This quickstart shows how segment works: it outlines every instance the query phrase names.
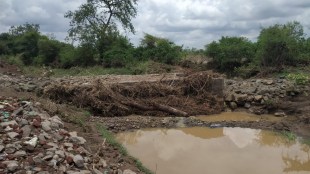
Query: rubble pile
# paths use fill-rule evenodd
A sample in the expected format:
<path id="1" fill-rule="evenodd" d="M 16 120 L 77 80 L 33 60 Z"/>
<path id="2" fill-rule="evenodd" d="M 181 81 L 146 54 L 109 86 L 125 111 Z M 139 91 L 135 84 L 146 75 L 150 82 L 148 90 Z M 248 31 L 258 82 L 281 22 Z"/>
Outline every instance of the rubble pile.
<path id="1" fill-rule="evenodd" d="M 34 173 L 45 174 L 52 173 L 85 174 L 92 173 L 99 174 L 109 172 L 106 161 L 96 154 L 91 154 L 85 147 L 86 140 L 82 137 L 78 137 L 77 132 L 70 132 L 64 129 L 64 124 L 60 118 L 56 115 L 51 117 L 48 113 L 40 109 L 40 103 L 34 103 L 27 101 L 22 101 L 12 98 L 5 98 L 0 96 L 0 173 L 25 173 L 30 174 Z M 117 170 L 122 173 L 135 173 L 127 169 L 128 170 L 123 171 Z"/>

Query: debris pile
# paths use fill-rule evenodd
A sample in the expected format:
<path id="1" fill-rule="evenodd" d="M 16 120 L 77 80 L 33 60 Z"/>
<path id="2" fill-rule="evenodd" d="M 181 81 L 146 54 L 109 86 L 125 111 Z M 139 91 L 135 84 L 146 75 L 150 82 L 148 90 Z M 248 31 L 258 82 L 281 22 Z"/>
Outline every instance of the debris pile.
<path id="1" fill-rule="evenodd" d="M 87 107 L 92 109 L 95 113 L 99 113 L 105 116 L 122 116 L 134 114 L 145 115 L 172 115 L 181 116 L 200 115 L 213 114 L 221 112 L 223 108 L 223 79 L 219 78 L 219 74 L 214 74 L 207 72 L 200 72 L 187 75 L 161 75 L 155 77 L 149 74 L 149 78 L 145 75 L 140 79 L 130 80 L 127 76 L 123 76 L 126 81 L 102 78 L 90 78 L 79 81 L 66 80 L 62 79 L 54 82 L 44 87 L 42 94 L 58 102 L 66 102 L 74 104 L 80 107 Z M 140 76 L 130 76 L 136 78 Z"/>
<path id="2" fill-rule="evenodd" d="M 25 173 L 29 174 L 34 173 L 46 174 L 51 173 L 70 173 L 80 174 L 94 173 L 98 174 L 112 171 L 107 168 L 107 162 L 97 154 L 91 154 L 85 147 L 86 140 L 82 137 L 78 137 L 77 132 L 70 132 L 65 130 L 63 121 L 56 115 L 51 117 L 48 113 L 40 109 L 40 103 L 34 103 L 27 101 L 22 101 L 12 98 L 5 98 L 0 96 L 0 173 Z M 126 172 L 135 173 L 127 169 Z"/>

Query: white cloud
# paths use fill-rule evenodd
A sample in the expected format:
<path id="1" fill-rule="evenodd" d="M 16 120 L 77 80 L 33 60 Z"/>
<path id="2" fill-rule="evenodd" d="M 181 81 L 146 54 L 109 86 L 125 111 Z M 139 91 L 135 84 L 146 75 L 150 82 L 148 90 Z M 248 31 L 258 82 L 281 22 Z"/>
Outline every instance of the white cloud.
<path id="1" fill-rule="evenodd" d="M 168 38 L 180 45 L 201 48 L 208 43 L 223 36 L 245 36 L 255 40 L 259 33 L 261 27 L 265 27 L 277 23 L 284 23 L 294 20 L 300 21 L 305 28 L 305 32 L 310 35 L 310 1 L 308 0 L 289 1 L 285 0 L 232 0 L 173 0 L 169 1 L 165 0 L 139 0 L 138 15 L 133 21 L 136 31 L 136 35 L 128 34 L 132 41 L 137 45 L 143 36 L 143 33 L 149 33 L 158 36 Z M 40 24 L 42 33 L 55 33 L 58 39 L 63 40 L 69 27 L 69 20 L 63 17 L 66 11 L 75 9 L 86 0 L 22 0 L 3 0 L 0 4 L 0 32 L 6 32 L 11 25 L 19 25 L 27 22 Z"/>

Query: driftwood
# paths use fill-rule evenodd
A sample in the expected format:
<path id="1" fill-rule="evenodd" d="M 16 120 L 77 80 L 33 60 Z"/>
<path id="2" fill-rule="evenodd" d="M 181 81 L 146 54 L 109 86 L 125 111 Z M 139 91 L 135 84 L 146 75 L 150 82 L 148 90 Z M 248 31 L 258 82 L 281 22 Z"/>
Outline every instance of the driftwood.
<path id="1" fill-rule="evenodd" d="M 159 76 L 156 77 L 158 81 L 154 81 L 151 79 L 147 81 L 128 82 L 116 83 L 119 81 L 112 78 L 112 79 L 108 81 L 104 79 L 96 79 L 77 83 L 58 81 L 47 86 L 42 90 L 43 95 L 60 102 L 68 102 L 83 107 L 91 108 L 93 112 L 105 116 L 122 116 L 134 114 L 143 115 L 154 115 L 158 116 L 171 115 L 180 116 L 203 115 L 219 113 L 223 107 L 222 97 L 217 93 L 213 93 L 212 79 L 213 77 L 217 78 L 217 74 L 210 74 L 206 71 L 197 73 L 186 75 L 182 78 L 178 77 L 165 80 Z M 132 78 L 134 76 L 129 76 L 128 79 Z"/>

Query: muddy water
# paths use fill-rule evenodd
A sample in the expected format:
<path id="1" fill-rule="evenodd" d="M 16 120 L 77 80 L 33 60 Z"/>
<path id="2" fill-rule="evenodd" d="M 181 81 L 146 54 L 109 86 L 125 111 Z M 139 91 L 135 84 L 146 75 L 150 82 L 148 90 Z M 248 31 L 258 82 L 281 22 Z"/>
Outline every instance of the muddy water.
<path id="1" fill-rule="evenodd" d="M 253 121 L 265 120 L 268 121 L 279 121 L 283 118 L 272 116 L 274 115 L 257 115 L 244 112 L 224 112 L 224 113 L 212 115 L 202 116 L 197 116 L 196 118 L 201 120 L 204 121 L 210 121 L 208 122 L 215 121 Z"/>
<path id="2" fill-rule="evenodd" d="M 140 130 L 133 132 L 121 133 L 117 135 L 117 139 L 128 149 L 129 153 L 142 161 L 144 165 L 158 174 L 250 174 L 280 174 L 284 173 L 291 174 L 310 174 L 310 147 L 298 142 L 289 142 L 285 138 L 274 133 L 260 130 L 241 128 L 219 128 L 215 129 L 205 128 L 181 128 L 179 129 L 154 129 Z"/>

